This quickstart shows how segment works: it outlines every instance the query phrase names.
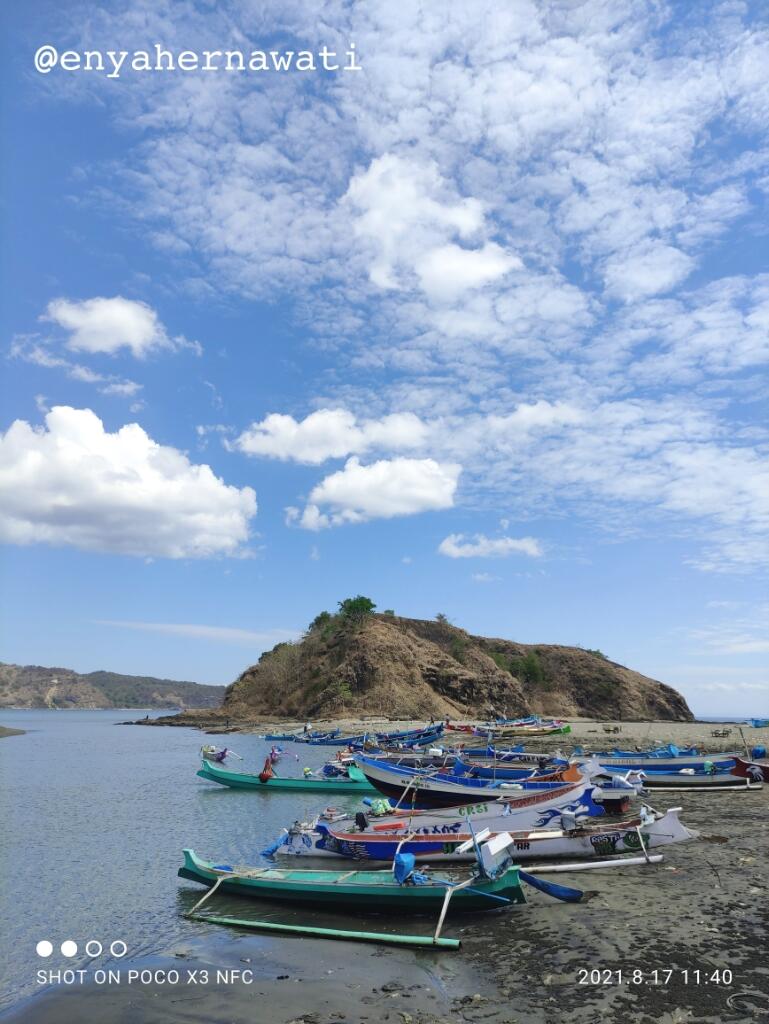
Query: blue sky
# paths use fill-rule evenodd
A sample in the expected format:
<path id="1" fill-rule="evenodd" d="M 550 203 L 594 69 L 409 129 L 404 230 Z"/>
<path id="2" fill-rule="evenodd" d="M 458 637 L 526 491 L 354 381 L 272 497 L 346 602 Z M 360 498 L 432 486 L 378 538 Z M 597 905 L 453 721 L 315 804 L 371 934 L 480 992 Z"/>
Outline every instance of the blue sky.
<path id="1" fill-rule="evenodd" d="M 2 423 L 3 659 L 228 683 L 272 643 L 298 635 L 317 612 L 356 592 L 404 615 L 430 617 L 440 611 L 470 631 L 531 642 L 580 644 L 678 687 L 699 714 L 761 714 L 769 708 L 767 381 L 769 333 L 766 202 L 769 185 L 769 36 L 760 5 L 625 3 L 427 3 L 402 11 L 385 2 L 33 4 L 4 11 L 3 170 Z M 362 71 L 232 71 L 130 69 L 135 51 L 287 51 L 345 50 L 354 41 Z M 33 57 L 44 43 L 61 52 L 129 52 L 118 76 L 95 68 L 35 72 Z"/>

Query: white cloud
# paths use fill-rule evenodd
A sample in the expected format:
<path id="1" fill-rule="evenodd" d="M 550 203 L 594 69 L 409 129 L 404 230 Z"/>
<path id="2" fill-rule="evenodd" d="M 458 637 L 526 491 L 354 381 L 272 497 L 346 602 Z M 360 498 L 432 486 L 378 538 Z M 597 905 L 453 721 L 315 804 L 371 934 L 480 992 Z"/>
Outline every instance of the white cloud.
<path id="1" fill-rule="evenodd" d="M 419 278 L 422 289 L 430 297 L 450 300 L 466 290 L 483 286 L 505 275 L 509 270 L 522 268 L 521 260 L 505 251 L 496 243 L 488 242 L 478 249 L 469 249 L 453 244 L 444 245 L 428 251 L 424 256 L 417 259 L 414 267 Z"/>
<path id="2" fill-rule="evenodd" d="M 490 538 L 482 534 L 477 534 L 471 538 L 467 538 L 462 534 L 450 534 L 439 544 L 438 551 L 442 554 L 452 558 L 466 558 L 475 557 L 498 558 L 506 557 L 515 553 L 524 554 L 531 557 L 540 557 L 543 553 L 540 542 L 532 537 L 515 538 L 505 537 Z"/>
<path id="3" fill-rule="evenodd" d="M 54 322 L 70 333 L 66 343 L 69 350 L 113 354 L 124 348 L 137 358 L 142 359 L 156 349 L 190 347 L 200 355 L 201 350 L 198 342 L 189 342 L 182 337 L 171 338 L 154 310 L 145 303 L 117 296 L 110 298 L 98 297 L 80 301 L 59 298 L 49 303 L 44 319 Z"/>
<path id="4" fill-rule="evenodd" d="M 142 385 L 137 382 L 112 375 L 99 373 L 87 367 L 57 355 L 46 345 L 32 337 L 18 336 L 13 339 L 10 349 L 10 356 L 28 363 L 50 369 L 60 369 L 71 379 L 84 383 L 94 384 L 101 393 L 123 397 L 133 397 L 142 389 Z"/>
<path id="5" fill-rule="evenodd" d="M 759 605 L 751 614 L 746 614 L 731 621 L 726 621 L 689 631 L 689 636 L 704 646 L 710 654 L 749 655 L 769 653 L 769 604 Z"/>
<path id="6" fill-rule="evenodd" d="M 466 290 L 481 287 L 522 266 L 520 259 L 497 244 L 483 239 L 485 224 L 483 204 L 476 199 L 459 197 L 454 189 L 440 174 L 433 161 L 423 163 L 388 153 L 373 160 L 367 170 L 352 177 L 343 202 L 355 210 L 354 233 L 370 254 L 369 277 L 381 289 L 404 288 L 414 284 L 414 274 L 420 287 L 431 299 L 450 300 Z M 466 243 L 463 247 L 453 240 L 457 237 Z"/>
<path id="7" fill-rule="evenodd" d="M 461 468 L 458 464 L 436 462 L 432 459 L 395 458 L 363 465 L 354 457 L 349 459 L 343 469 L 324 478 L 311 492 L 308 503 L 301 515 L 296 508 L 287 510 L 288 523 L 296 522 L 305 529 L 317 530 L 346 523 L 355 523 L 377 518 L 388 518 L 451 508 Z M 325 506 L 328 512 L 320 511 Z"/>
<path id="8" fill-rule="evenodd" d="M 0 439 L 0 493 L 2 497 L 0 539 L 15 544 L 45 543 L 136 556 L 195 558 L 241 554 L 249 533 L 249 521 L 256 513 L 256 499 L 253 489 L 228 486 L 205 465 L 193 465 L 180 450 L 155 443 L 137 423 L 127 425 L 112 433 L 105 431 L 102 421 L 91 411 L 59 406 L 47 413 L 45 428 L 37 428 L 17 419 Z"/>
<path id="9" fill-rule="evenodd" d="M 278 629 L 274 630 L 256 631 L 237 628 L 202 625 L 198 624 L 162 623 L 121 620 L 95 620 L 97 625 L 164 634 L 188 638 L 227 643 L 243 644 L 263 648 L 272 646 L 280 642 L 295 640 L 301 634 L 297 631 Z"/>
<path id="10" fill-rule="evenodd" d="M 763 683 L 735 682 L 729 682 L 727 683 L 719 683 L 701 684 L 700 689 L 710 692 L 720 692 L 731 693 L 743 691 L 750 692 L 769 692 L 769 682 Z"/>
<path id="11" fill-rule="evenodd" d="M 488 583 L 499 582 L 501 578 L 492 574 L 484 572 L 476 573 L 471 574 L 471 578 L 474 582 L 483 584 Z"/>
<path id="12" fill-rule="evenodd" d="M 299 422 L 289 415 L 271 414 L 260 422 L 254 423 L 235 440 L 231 446 L 247 454 L 294 460 L 309 464 L 318 464 L 330 458 L 337 458 L 375 448 L 398 450 L 416 448 L 424 442 L 427 430 L 420 419 L 412 413 L 395 413 L 378 420 L 358 421 L 352 413 L 343 409 L 320 409 Z"/>
<path id="13" fill-rule="evenodd" d="M 566 504 L 619 533 L 649 525 L 688 537 L 706 550 L 692 559 L 703 568 L 753 567 L 769 562 L 765 493 L 743 474 L 762 473 L 767 436 L 750 404 L 766 398 L 758 375 L 740 372 L 767 362 L 767 314 L 757 275 L 714 282 L 722 255 L 744 244 L 734 227 L 758 232 L 756 194 L 767 187 L 766 88 L 767 38 L 749 5 L 690 6 L 683 31 L 674 5 L 500 2 L 401 5 L 396 16 L 388 0 L 352 5 L 329 0 L 323 7 L 329 42 L 355 39 L 366 58 L 366 74 L 314 81 L 310 99 L 302 76 L 278 76 L 255 87 L 251 76 L 130 76 L 116 92 L 110 82 L 50 76 L 47 86 L 76 92 L 105 89 L 112 115 L 131 124 L 138 138 L 114 187 L 121 210 L 135 211 L 137 226 L 199 295 L 291 296 L 309 333 L 320 336 L 339 385 L 327 401 L 382 418 L 393 409 L 444 423 L 445 442 L 431 427 L 428 442 L 411 451 L 465 464 L 464 489 L 479 504 L 529 513 Z M 143 6 L 140 30 L 134 13 L 95 9 L 88 23 L 88 47 L 149 34 L 180 50 L 212 38 L 251 37 L 249 5 Z M 317 14 L 307 6 L 264 0 L 262 18 L 302 37 L 314 29 Z M 528 431 L 516 419 L 492 430 L 521 404 L 576 407 L 575 419 Z M 257 437 L 275 457 L 300 458 L 283 438 Z M 722 471 L 733 491 L 720 499 L 710 477 Z M 358 447 L 341 439 L 342 457 L 389 446 Z M 693 269 L 703 286 L 684 294 L 681 287 Z M 321 459 L 308 438 L 295 449 Z M 334 514 L 316 505 L 316 523 Z"/>
<path id="14" fill-rule="evenodd" d="M 604 274 L 608 293 L 630 303 L 651 295 L 669 291 L 687 277 L 695 266 L 695 261 L 685 253 L 673 246 L 654 242 L 645 242 L 640 246 L 625 253 L 618 253 L 606 262 Z"/>

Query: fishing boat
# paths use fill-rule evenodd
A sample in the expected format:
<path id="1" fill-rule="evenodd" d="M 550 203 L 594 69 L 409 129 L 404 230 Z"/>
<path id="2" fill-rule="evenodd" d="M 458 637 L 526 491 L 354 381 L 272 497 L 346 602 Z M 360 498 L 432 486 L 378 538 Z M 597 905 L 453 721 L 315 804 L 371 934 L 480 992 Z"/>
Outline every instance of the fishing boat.
<path id="1" fill-rule="evenodd" d="M 568 829 L 554 825 L 546 829 L 510 831 L 512 841 L 511 852 L 517 862 L 572 858 L 577 860 L 596 859 L 624 854 L 633 854 L 695 839 L 699 835 L 682 824 L 679 818 L 680 808 L 672 808 L 661 814 L 643 805 L 638 817 L 611 824 L 578 824 Z M 391 861 L 397 849 L 413 854 L 418 860 L 443 861 L 473 860 L 473 852 L 466 847 L 472 836 L 468 830 L 449 835 L 410 835 L 404 840 L 402 828 L 389 831 L 362 830 L 318 822 L 311 826 L 295 825 L 285 831 L 281 843 L 273 848 L 273 853 L 282 856 L 324 857 L 371 861 Z"/>
<path id="2" fill-rule="evenodd" d="M 365 734 L 361 734 L 352 736 L 344 736 L 335 734 L 324 736 L 309 737 L 307 741 L 309 745 L 332 746 L 346 746 L 355 743 L 362 743 L 365 739 Z"/>
<path id="3" fill-rule="evenodd" d="M 743 778 L 759 781 L 769 782 L 769 760 L 763 759 L 754 759 L 748 760 L 737 756 L 735 767 L 733 770 L 734 775 Z"/>
<path id="4" fill-rule="evenodd" d="M 350 793 L 369 794 L 376 790 L 353 765 L 345 777 L 309 776 L 298 778 L 287 778 L 270 775 L 264 771 L 260 773 L 247 773 L 226 768 L 218 764 L 204 760 L 196 774 L 200 778 L 232 788 L 258 790 L 264 792 L 282 791 Z"/>
<path id="5" fill-rule="evenodd" d="M 616 768 L 676 773 L 685 768 L 690 768 L 696 771 L 704 771 L 707 762 L 714 764 L 717 769 L 733 769 L 738 753 L 732 752 L 721 754 L 702 754 L 661 757 L 655 756 L 634 755 L 624 752 L 619 755 L 599 753 L 577 756 L 572 759 L 575 763 L 583 763 L 588 760 L 597 760 L 604 769 Z"/>
<path id="6" fill-rule="evenodd" d="M 665 746 L 644 750 L 639 748 L 632 750 L 624 750 L 615 748 L 605 751 L 586 751 L 580 746 L 575 746 L 573 752 L 574 756 L 584 755 L 599 758 L 616 758 L 625 757 L 632 758 L 679 759 L 692 757 L 697 758 L 707 758 L 711 756 L 706 753 L 701 753 L 697 747 L 693 746 L 685 748 L 680 748 L 673 743 Z"/>
<path id="7" fill-rule="evenodd" d="M 376 738 L 384 742 L 390 742 L 409 741 L 422 738 L 426 736 L 436 738 L 440 737 L 444 729 L 444 723 L 433 723 L 423 727 L 418 727 L 413 729 L 390 732 L 380 732 L 376 734 Z"/>
<path id="8" fill-rule="evenodd" d="M 554 823 L 558 826 L 564 815 L 574 815 L 576 820 L 604 816 L 605 810 L 594 798 L 600 791 L 583 779 L 580 783 L 564 786 L 559 793 L 544 800 L 539 794 L 514 800 L 508 797 L 458 806 L 418 810 L 407 806 L 393 808 L 382 798 L 363 797 L 363 802 L 368 809 L 353 816 L 330 808 L 315 820 L 330 821 L 341 828 L 356 821 L 363 828 L 379 832 L 401 831 L 404 836 L 409 833 L 448 837 L 470 831 L 472 827 L 487 828 L 493 833 L 549 827 Z"/>
<path id="9" fill-rule="evenodd" d="M 206 761 L 222 764 L 228 756 L 234 756 L 241 759 L 235 752 L 226 747 L 220 748 L 212 744 L 205 744 L 200 749 L 201 758 Z"/>
<path id="10" fill-rule="evenodd" d="M 530 764 L 514 766 L 485 761 L 481 762 L 474 762 L 468 759 L 464 760 L 459 755 L 453 759 L 452 774 L 459 778 L 474 778 L 492 780 L 518 781 L 536 777 L 540 781 L 558 781 L 564 777 L 564 772 L 568 776 L 569 768 L 564 766 L 551 765 L 548 758 L 544 757 L 541 764 L 534 765 Z"/>
<path id="11" fill-rule="evenodd" d="M 750 726 L 754 728 L 759 729 L 769 728 L 769 719 L 763 718 L 764 719 L 754 718 L 749 721 Z"/>
<path id="12" fill-rule="evenodd" d="M 572 766 L 564 770 L 559 781 L 539 781 L 532 779 L 514 781 L 458 777 L 442 773 L 429 774 L 422 771 L 384 763 L 358 754 L 355 759 L 356 764 L 374 787 L 391 799 L 405 802 L 419 808 L 448 807 L 505 797 L 524 806 L 532 802 L 543 802 L 565 795 L 570 786 L 578 786 L 596 765 Z"/>
<path id="13" fill-rule="evenodd" d="M 474 730 L 476 735 L 485 736 L 499 740 L 514 737 L 527 736 L 536 737 L 571 733 L 571 725 L 567 723 L 560 723 L 546 724 L 537 725 L 526 725 L 518 727 L 491 727 L 479 727 Z"/>
<path id="14" fill-rule="evenodd" d="M 401 884 L 390 870 L 369 871 L 289 870 L 271 867 L 239 867 L 202 860 L 191 849 L 184 849 L 184 867 L 179 869 L 178 876 L 210 887 L 220 880 L 220 888 L 226 892 L 265 899 L 353 909 L 358 912 L 363 908 L 380 911 L 438 912 L 446 896 L 447 886 L 455 886 L 466 878 L 445 872 L 430 877 L 426 882 L 418 884 Z M 452 899 L 452 909 L 486 910 L 501 906 L 502 902 L 520 904 L 525 902 L 516 866 L 510 865 L 505 872 L 492 879 L 477 878 L 472 885 L 475 891 L 459 890 Z M 502 898 L 499 902 L 488 898 L 492 895 Z"/>
<path id="15" fill-rule="evenodd" d="M 644 789 L 675 790 L 695 791 L 699 790 L 714 791 L 725 790 L 732 791 L 736 790 L 759 789 L 762 785 L 762 779 L 755 779 L 749 776 L 741 777 L 735 773 L 734 769 L 710 770 L 697 771 L 691 768 L 684 768 L 677 772 L 659 771 L 644 769 L 638 773 Z"/>
<path id="16" fill-rule="evenodd" d="M 439 742 L 443 735 L 443 725 L 434 729 L 420 732 L 394 739 L 382 733 L 375 737 L 369 736 L 351 739 L 348 744 L 353 749 L 358 751 L 365 750 L 385 753 L 390 752 L 398 753 L 404 751 L 411 751 L 429 747 Z"/>

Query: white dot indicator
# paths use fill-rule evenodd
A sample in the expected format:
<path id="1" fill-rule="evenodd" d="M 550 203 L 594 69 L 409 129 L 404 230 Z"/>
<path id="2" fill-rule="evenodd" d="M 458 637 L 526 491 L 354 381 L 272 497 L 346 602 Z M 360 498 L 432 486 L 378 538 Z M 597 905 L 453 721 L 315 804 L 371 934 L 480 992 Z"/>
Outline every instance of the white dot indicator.
<path id="1" fill-rule="evenodd" d="M 76 942 L 72 940 L 65 940 L 61 945 L 61 952 L 64 957 L 73 957 L 77 955 L 78 948 Z"/>
<path id="2" fill-rule="evenodd" d="M 36 952 L 41 957 L 47 957 L 51 955 L 53 951 L 53 946 L 51 942 L 47 940 L 40 940 L 36 946 Z"/>

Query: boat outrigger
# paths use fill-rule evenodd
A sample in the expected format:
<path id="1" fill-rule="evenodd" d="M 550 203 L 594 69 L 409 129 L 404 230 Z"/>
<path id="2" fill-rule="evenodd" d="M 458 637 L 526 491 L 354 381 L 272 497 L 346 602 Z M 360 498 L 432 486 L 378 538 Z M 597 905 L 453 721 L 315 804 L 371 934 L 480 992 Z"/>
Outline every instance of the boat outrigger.
<path id="1" fill-rule="evenodd" d="M 460 940 L 440 938 L 442 927 L 449 910 L 488 910 L 526 902 L 522 882 L 567 902 L 578 902 L 582 897 L 582 891 L 550 883 L 522 871 L 512 861 L 509 850 L 514 840 L 507 834 L 491 836 L 487 829 L 469 839 L 466 845 L 476 856 L 476 870 L 470 878 L 448 872 L 425 874 L 416 870 L 414 855 L 396 850 L 391 870 L 376 871 L 290 870 L 272 868 L 238 867 L 205 861 L 189 849 L 184 849 L 184 863 L 177 875 L 209 887 L 209 891 L 187 915 L 193 917 L 205 901 L 219 888 L 232 893 L 269 900 L 324 907 L 349 908 L 359 915 L 363 907 L 376 911 L 423 913 L 432 911 L 439 913 L 437 926 L 432 936 L 399 935 L 286 925 L 242 919 L 204 916 L 196 919 L 221 924 L 375 942 L 457 948 Z"/>

